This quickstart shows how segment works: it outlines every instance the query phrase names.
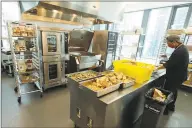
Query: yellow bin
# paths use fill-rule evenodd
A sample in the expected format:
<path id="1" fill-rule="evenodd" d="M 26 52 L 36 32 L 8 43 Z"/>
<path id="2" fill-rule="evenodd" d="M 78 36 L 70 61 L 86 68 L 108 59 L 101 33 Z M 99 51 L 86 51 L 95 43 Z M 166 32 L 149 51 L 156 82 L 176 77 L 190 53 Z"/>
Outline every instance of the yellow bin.
<path id="1" fill-rule="evenodd" d="M 151 64 L 141 63 L 143 62 L 138 62 L 130 60 L 117 60 L 113 62 L 114 70 L 116 72 L 121 72 L 135 79 L 136 81 L 136 83 L 143 83 L 149 80 L 151 76 L 153 71 L 155 68 L 155 66 Z"/>

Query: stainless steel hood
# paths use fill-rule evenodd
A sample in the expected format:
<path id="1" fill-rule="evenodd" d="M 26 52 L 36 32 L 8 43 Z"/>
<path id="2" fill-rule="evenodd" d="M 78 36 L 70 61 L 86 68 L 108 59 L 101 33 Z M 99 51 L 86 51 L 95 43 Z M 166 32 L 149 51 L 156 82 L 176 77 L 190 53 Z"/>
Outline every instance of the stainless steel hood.
<path id="1" fill-rule="evenodd" d="M 82 25 L 82 24 L 86 25 L 99 24 L 106 24 L 113 23 L 104 19 L 98 16 L 98 10 L 99 8 L 94 7 L 96 6 L 83 6 L 76 4 L 74 3 L 76 2 L 47 2 L 43 1 L 33 2 L 25 2 L 20 1 L 20 6 L 22 14 L 22 17 L 25 21 L 26 19 L 31 20 L 36 20 L 52 22 L 56 22 L 72 24 L 77 24 Z"/>

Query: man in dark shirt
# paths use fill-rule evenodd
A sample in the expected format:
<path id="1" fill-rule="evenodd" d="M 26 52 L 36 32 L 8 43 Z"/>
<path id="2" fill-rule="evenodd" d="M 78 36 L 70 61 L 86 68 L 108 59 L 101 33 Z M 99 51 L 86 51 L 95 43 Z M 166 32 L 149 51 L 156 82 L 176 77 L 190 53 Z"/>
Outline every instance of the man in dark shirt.
<path id="1" fill-rule="evenodd" d="M 168 105 L 167 106 L 164 112 L 165 115 L 167 115 L 169 110 L 171 111 L 175 111 L 175 104 L 177 97 L 177 90 L 180 85 L 185 81 L 187 80 L 188 67 L 189 59 L 189 54 L 187 48 L 181 43 L 180 38 L 179 36 L 175 35 L 171 35 L 166 38 L 167 40 L 167 45 L 172 48 L 175 48 L 174 52 L 171 55 L 168 61 L 163 65 L 166 69 L 166 73 L 165 77 L 166 79 L 164 87 L 165 89 L 170 91 L 173 92 L 174 96 L 174 101 Z"/>

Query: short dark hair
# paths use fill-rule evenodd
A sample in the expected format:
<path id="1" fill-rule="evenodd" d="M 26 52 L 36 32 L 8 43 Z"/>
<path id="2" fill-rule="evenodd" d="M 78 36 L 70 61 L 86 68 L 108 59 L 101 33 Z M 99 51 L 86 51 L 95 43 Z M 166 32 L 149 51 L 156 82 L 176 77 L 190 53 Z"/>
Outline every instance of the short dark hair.
<path id="1" fill-rule="evenodd" d="M 172 43 L 173 42 L 183 43 L 180 41 L 180 37 L 177 35 L 171 35 L 167 37 L 166 38 L 167 41 Z"/>

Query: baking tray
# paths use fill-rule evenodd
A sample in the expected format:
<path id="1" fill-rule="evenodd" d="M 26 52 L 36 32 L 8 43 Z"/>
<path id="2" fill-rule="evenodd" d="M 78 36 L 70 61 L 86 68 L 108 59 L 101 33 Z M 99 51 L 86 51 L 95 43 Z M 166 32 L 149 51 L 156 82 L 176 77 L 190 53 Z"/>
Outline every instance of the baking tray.
<path id="1" fill-rule="evenodd" d="M 121 83 L 114 85 L 111 86 L 101 90 L 97 91 L 92 90 L 89 88 L 83 85 L 84 83 L 93 81 L 96 79 L 90 79 L 92 80 L 83 81 L 85 82 L 80 82 L 80 85 L 82 89 L 85 89 L 91 91 L 91 93 L 92 93 L 98 97 L 100 97 L 114 91 L 118 90 L 121 84 Z"/>
<path id="2" fill-rule="evenodd" d="M 68 77 L 77 82 L 80 82 L 88 80 L 102 76 L 103 76 L 101 73 L 90 70 L 86 70 L 86 71 L 77 72 L 68 74 L 66 76 Z M 84 79 L 76 80 L 70 77 L 72 76 L 70 75 L 81 73 L 89 73 L 87 72 L 91 72 L 97 75 L 94 77 L 92 77 Z"/>

